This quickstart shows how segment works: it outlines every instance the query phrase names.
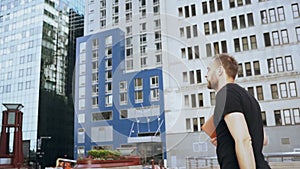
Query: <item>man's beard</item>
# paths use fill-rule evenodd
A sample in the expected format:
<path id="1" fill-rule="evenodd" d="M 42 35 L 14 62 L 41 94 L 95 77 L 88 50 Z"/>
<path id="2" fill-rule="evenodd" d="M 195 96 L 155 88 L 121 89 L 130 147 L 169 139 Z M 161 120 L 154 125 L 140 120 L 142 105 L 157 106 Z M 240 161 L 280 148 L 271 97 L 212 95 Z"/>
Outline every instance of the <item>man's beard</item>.
<path id="1" fill-rule="evenodd" d="M 207 86 L 208 89 L 212 89 L 212 86 L 210 81 L 208 81 Z"/>

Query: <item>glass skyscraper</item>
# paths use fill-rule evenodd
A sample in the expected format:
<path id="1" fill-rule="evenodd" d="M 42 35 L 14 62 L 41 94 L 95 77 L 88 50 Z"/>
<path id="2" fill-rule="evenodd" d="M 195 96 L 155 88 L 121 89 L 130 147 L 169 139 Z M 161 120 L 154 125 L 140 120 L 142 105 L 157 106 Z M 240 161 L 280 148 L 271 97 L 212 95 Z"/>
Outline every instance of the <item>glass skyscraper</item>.
<path id="1" fill-rule="evenodd" d="M 59 156 L 72 154 L 73 144 L 68 145 L 68 142 L 73 143 L 73 108 L 71 102 L 72 90 L 70 89 L 72 85 L 72 71 L 74 63 L 72 48 L 74 47 L 75 38 L 82 35 L 83 29 L 83 15 L 84 5 L 83 0 L 10 0 L 0 0 L 0 103 L 20 103 L 24 105 L 23 112 L 23 140 L 30 141 L 30 151 L 37 152 L 37 139 L 41 144 L 41 150 L 44 154 L 39 161 L 45 163 L 42 165 L 55 164 L 54 159 Z M 50 146 L 57 144 L 59 141 L 61 146 Z M 13 145 L 9 144 L 10 152 Z M 11 136 L 10 143 L 14 139 Z M 71 119 L 66 121 L 70 115 Z M 48 137 L 52 139 L 41 139 Z"/>

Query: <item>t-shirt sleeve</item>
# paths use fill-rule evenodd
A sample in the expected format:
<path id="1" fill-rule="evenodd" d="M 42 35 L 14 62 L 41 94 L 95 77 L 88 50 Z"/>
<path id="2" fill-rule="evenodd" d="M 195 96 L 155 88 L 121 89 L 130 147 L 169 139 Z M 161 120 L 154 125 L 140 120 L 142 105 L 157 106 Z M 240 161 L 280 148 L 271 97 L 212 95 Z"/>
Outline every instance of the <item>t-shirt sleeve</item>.
<path id="1" fill-rule="evenodd" d="M 226 98 L 224 107 L 223 116 L 223 117 L 228 114 L 230 113 L 237 112 L 243 112 L 242 106 L 241 103 L 241 97 L 239 93 L 231 88 L 227 88 L 225 95 L 224 99 L 225 98 Z"/>

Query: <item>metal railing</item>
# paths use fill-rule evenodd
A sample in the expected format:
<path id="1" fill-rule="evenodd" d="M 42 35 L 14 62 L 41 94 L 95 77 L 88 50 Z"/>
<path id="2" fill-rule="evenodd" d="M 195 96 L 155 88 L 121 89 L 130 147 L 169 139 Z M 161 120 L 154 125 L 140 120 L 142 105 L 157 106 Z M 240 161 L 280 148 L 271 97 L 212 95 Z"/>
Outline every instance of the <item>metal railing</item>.
<path id="1" fill-rule="evenodd" d="M 299 169 L 300 167 L 300 152 L 276 152 L 272 153 L 264 153 L 265 158 L 269 163 L 271 167 L 275 169 L 284 168 Z M 219 169 L 219 166 L 216 155 L 212 157 L 187 157 L 186 160 L 186 169 Z"/>

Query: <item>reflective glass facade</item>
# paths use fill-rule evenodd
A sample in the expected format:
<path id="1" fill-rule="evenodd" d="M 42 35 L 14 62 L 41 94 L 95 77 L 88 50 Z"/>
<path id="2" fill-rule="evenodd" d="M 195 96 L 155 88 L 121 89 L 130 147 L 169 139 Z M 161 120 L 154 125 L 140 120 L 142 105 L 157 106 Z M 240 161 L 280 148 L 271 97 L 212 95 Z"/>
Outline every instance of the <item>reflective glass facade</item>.
<path id="1" fill-rule="evenodd" d="M 1 0 L 0 3 L 0 103 L 20 103 L 24 105 L 23 112 L 23 140 L 30 140 L 30 150 L 36 151 L 36 144 L 38 137 L 41 137 L 43 133 L 47 133 L 47 125 L 56 123 L 50 120 L 45 123 L 37 122 L 47 116 L 48 119 L 54 119 L 43 109 L 44 103 L 42 97 L 49 97 L 40 91 L 45 91 L 61 97 L 61 100 L 67 100 L 66 96 L 71 94 L 70 86 L 71 80 L 66 76 L 72 76 L 67 73 L 71 69 L 72 55 L 71 49 L 75 38 L 81 35 L 71 32 L 76 30 L 72 24 L 78 24 L 83 31 L 83 15 L 84 5 L 83 0 L 58 0 L 54 1 L 50 0 Z M 59 116 L 63 112 L 50 112 L 55 116 Z M 39 131 L 44 125 L 45 131 Z M 51 142 L 55 142 L 53 135 Z M 2 110 L 6 110 L 3 105 Z M 12 149 L 12 143 L 9 148 Z M 2 122 L 2 114 L 0 119 Z M 68 114 L 72 117 L 74 115 Z"/>

